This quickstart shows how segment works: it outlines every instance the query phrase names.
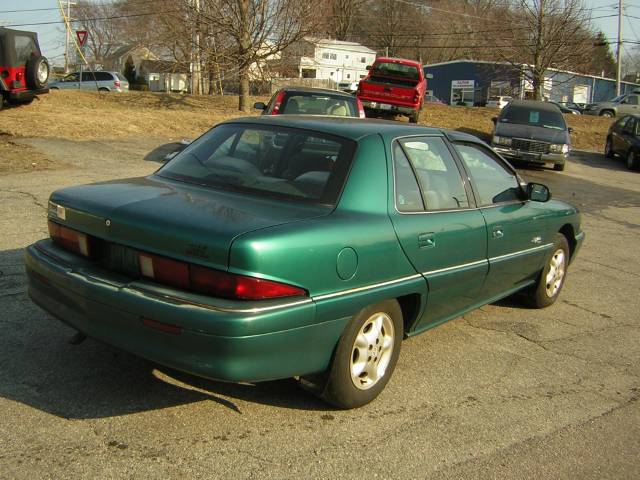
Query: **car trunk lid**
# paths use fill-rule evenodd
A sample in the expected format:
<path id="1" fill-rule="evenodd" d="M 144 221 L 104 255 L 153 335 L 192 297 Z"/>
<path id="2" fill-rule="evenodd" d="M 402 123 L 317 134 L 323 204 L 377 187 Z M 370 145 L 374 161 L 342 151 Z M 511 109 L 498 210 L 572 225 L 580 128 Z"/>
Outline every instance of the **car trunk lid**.
<path id="1" fill-rule="evenodd" d="M 331 207 L 312 204 L 298 204 L 185 184 L 155 176 L 151 177 L 128 179 L 67 188 L 51 195 L 50 218 L 61 220 L 65 225 L 103 240 L 106 247 L 102 247 L 103 262 L 117 270 L 125 271 L 135 267 L 128 249 L 137 249 L 189 262 L 202 264 L 219 269 L 227 269 L 230 246 L 237 236 L 260 229 L 324 215 L 331 211 Z M 64 208 L 63 219 L 58 205 Z"/>

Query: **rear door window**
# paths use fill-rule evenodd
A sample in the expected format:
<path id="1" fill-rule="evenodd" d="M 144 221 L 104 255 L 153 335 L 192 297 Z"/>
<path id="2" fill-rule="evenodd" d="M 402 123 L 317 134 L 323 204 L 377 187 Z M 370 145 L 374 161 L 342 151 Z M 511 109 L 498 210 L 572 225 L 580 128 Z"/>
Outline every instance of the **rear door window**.
<path id="1" fill-rule="evenodd" d="M 441 137 L 413 137 L 399 140 L 403 155 L 399 156 L 398 170 L 396 180 L 397 184 L 404 185 L 410 185 L 410 180 L 402 180 L 402 156 L 407 158 L 417 179 L 425 206 L 427 211 L 434 211 L 469 208 L 469 201 L 460 172 L 450 152 Z M 414 198 L 406 192 L 402 194 L 409 198 Z M 416 202 L 411 200 L 410 204 L 412 209 Z M 394 148 L 394 155 L 398 149 Z"/>

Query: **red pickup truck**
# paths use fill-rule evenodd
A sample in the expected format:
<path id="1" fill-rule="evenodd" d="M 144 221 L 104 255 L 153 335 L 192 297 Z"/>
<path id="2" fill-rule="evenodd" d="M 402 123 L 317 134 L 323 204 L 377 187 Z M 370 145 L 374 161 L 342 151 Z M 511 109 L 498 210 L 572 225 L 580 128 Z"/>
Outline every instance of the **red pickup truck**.
<path id="1" fill-rule="evenodd" d="M 370 67 L 368 75 L 360 81 L 357 92 L 357 96 L 361 101 L 366 111 L 374 113 L 392 113 L 408 115 L 410 123 L 417 123 L 420 110 L 423 105 L 427 82 L 421 63 L 408 59 L 380 57 L 375 60 L 374 64 Z"/>

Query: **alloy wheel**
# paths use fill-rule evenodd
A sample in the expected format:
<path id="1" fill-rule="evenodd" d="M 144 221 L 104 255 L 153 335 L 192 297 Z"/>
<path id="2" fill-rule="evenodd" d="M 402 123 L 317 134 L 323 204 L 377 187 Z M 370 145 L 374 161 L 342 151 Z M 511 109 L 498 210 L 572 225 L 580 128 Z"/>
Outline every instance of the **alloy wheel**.
<path id="1" fill-rule="evenodd" d="M 547 296 L 551 298 L 557 294 L 560 289 L 565 274 L 566 260 L 564 249 L 557 249 L 551 258 L 549 264 L 549 270 L 546 276 L 545 283 Z"/>
<path id="2" fill-rule="evenodd" d="M 37 78 L 40 83 L 43 84 L 48 80 L 49 74 L 49 68 L 47 64 L 43 61 L 38 65 L 37 72 Z"/>
<path id="3" fill-rule="evenodd" d="M 364 322 L 357 335 L 352 348 L 351 363 L 350 367 L 351 379 L 357 389 L 366 390 L 374 386 L 385 374 L 393 353 L 395 333 L 393 323 L 389 315 L 383 312 L 379 312 L 372 315 Z"/>

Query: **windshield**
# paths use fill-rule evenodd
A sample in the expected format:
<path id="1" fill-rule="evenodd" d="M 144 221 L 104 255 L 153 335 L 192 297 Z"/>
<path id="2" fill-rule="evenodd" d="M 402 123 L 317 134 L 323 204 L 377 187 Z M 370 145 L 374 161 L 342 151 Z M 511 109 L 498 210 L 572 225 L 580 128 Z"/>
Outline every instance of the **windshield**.
<path id="1" fill-rule="evenodd" d="M 372 74 L 378 76 L 389 76 L 415 80 L 419 80 L 419 72 L 417 67 L 408 65 L 391 62 L 381 62 L 373 65 L 372 70 Z"/>
<path id="2" fill-rule="evenodd" d="M 622 94 L 610 100 L 609 101 L 609 102 L 614 103 L 618 103 L 623 99 L 624 99 L 626 95 L 624 94 Z"/>
<path id="3" fill-rule="evenodd" d="M 271 196 L 297 199 L 326 204 L 335 204 L 346 179 L 355 148 L 355 142 L 341 138 L 310 131 L 280 127 L 243 124 L 224 124 L 214 128 L 192 143 L 159 171 L 159 175 L 167 178 L 211 187 L 244 192 L 261 196 Z"/>
<path id="4" fill-rule="evenodd" d="M 528 107 L 508 105 L 504 108 L 500 117 L 500 122 L 516 124 L 530 125 L 553 129 L 566 130 L 566 125 L 563 116 L 559 111 L 553 111 L 545 109 L 537 109 L 534 107 Z"/>

